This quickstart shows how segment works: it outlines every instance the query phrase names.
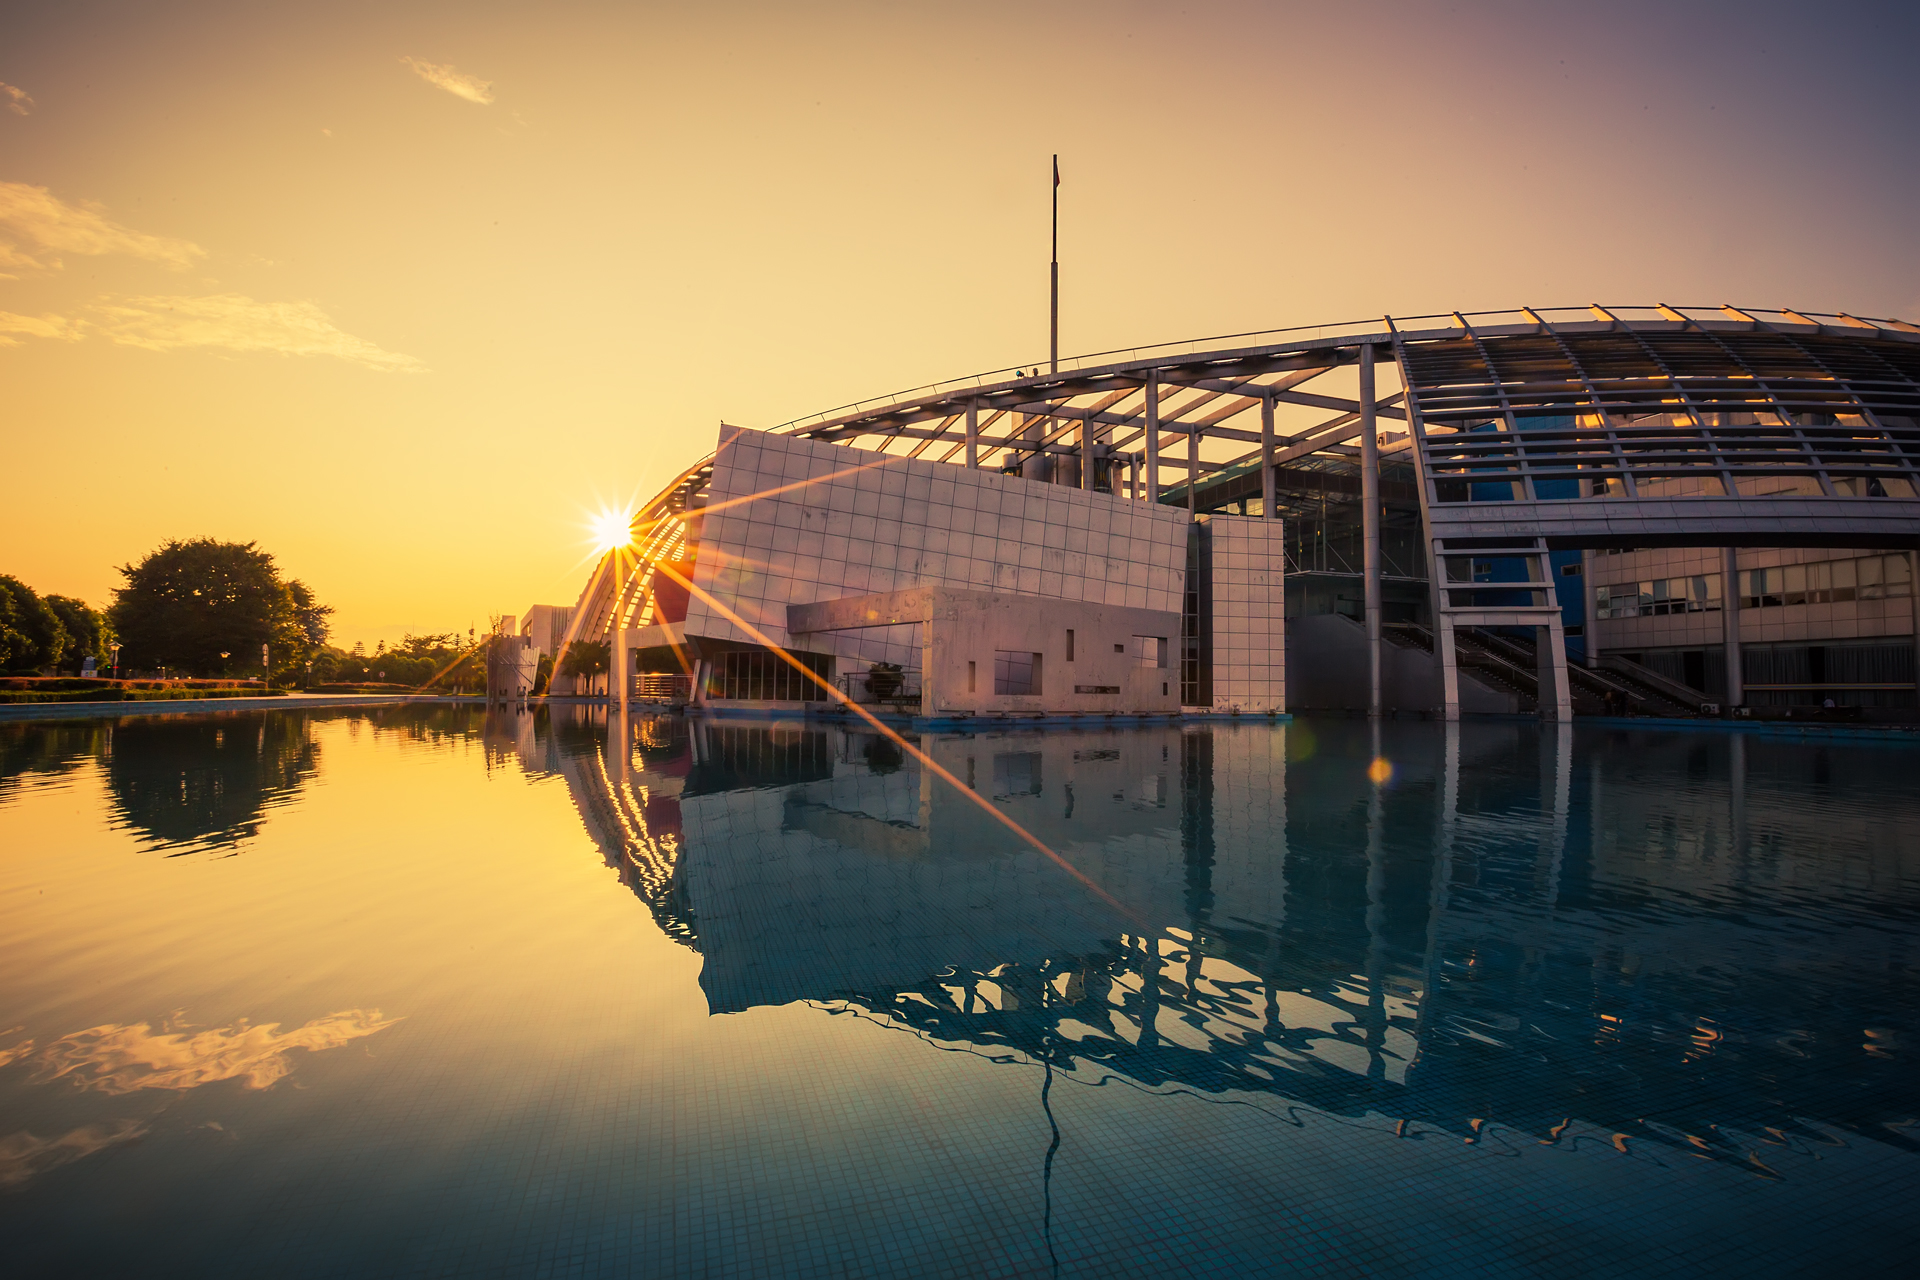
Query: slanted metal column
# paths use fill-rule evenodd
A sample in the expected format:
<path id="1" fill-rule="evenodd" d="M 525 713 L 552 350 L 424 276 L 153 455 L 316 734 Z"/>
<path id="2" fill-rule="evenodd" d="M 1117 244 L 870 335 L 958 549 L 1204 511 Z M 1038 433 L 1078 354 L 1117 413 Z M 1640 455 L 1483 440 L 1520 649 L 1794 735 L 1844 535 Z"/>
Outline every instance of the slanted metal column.
<path id="1" fill-rule="evenodd" d="M 1082 420 L 1080 431 L 1080 488 L 1086 492 L 1092 492 L 1095 488 L 1095 458 L 1098 447 L 1096 436 L 1097 425 L 1090 418 Z"/>
<path id="2" fill-rule="evenodd" d="M 1363 515 L 1363 580 L 1365 625 L 1368 648 L 1368 716 L 1379 717 L 1383 711 L 1382 682 L 1382 630 L 1379 467 L 1374 357 L 1373 346 L 1368 342 L 1360 347 L 1359 392 L 1361 447 L 1361 480 Z"/>
<path id="3" fill-rule="evenodd" d="M 1274 398 L 1270 394 L 1262 396 L 1261 407 L 1261 464 L 1262 486 L 1262 517 L 1266 519 L 1276 518 L 1276 482 L 1274 472 Z"/>
<path id="4" fill-rule="evenodd" d="M 1145 500 L 1151 504 L 1158 504 L 1160 495 L 1159 478 L 1159 383 L 1157 370 L 1149 370 L 1145 393 L 1146 432 L 1145 467 Z"/>
<path id="5" fill-rule="evenodd" d="M 968 400 L 966 411 L 965 464 L 968 469 L 978 469 L 978 403 L 974 400 Z"/>
<path id="6" fill-rule="evenodd" d="M 1744 675 L 1740 633 L 1740 596 L 1736 548 L 1723 548 L 1722 595 L 1723 631 L 1726 672 L 1726 715 L 1731 717 L 1735 708 L 1744 704 Z"/>

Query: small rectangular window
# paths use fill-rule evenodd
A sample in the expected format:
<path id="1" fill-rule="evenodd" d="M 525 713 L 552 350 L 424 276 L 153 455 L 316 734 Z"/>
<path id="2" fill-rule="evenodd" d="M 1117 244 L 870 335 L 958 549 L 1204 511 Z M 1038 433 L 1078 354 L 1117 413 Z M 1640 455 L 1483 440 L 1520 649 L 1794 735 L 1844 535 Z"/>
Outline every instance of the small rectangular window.
<path id="1" fill-rule="evenodd" d="M 970 695 L 976 692 L 977 682 L 977 663 L 970 660 L 967 664 L 967 691 Z"/>
<path id="2" fill-rule="evenodd" d="M 1561 566 L 1560 571 L 1563 576 L 1581 576 L 1584 567 L 1579 563 L 1573 563 Z"/>
<path id="3" fill-rule="evenodd" d="M 1114 652 L 1117 654 L 1124 654 L 1126 651 L 1126 646 L 1117 642 L 1114 646 Z"/>
<path id="4" fill-rule="evenodd" d="M 1075 661 L 1075 633 L 1074 629 L 1067 629 L 1066 634 L 1066 660 L 1070 662 Z"/>
<path id="5" fill-rule="evenodd" d="M 1040 694 L 1041 655 L 1032 652 L 995 650 L 995 694 L 999 696 L 1031 696 Z"/>

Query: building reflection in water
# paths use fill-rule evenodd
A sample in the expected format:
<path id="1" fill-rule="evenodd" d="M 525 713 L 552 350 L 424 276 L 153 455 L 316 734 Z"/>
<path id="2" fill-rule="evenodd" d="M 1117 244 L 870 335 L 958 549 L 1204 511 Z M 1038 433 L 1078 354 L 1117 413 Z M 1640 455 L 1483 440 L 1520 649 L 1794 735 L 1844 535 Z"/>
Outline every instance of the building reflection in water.
<path id="1" fill-rule="evenodd" d="M 578 709 L 536 735 L 531 713 L 507 713 L 491 732 L 563 774 L 602 853 L 666 930 L 703 956 L 701 983 L 713 1015 L 802 1001 L 913 1033 L 943 1048 L 1047 1065 L 1048 1076 L 1217 1095 L 1283 1112 L 1290 1103 L 1449 1131 L 1476 1142 L 1489 1123 L 1539 1138 L 1729 1161 L 1765 1177 L 1769 1149 L 1824 1141 L 1825 1124 L 1912 1148 L 1910 1091 L 1892 1049 L 1920 1031 L 1910 984 L 1920 864 L 1899 779 L 1906 752 L 1815 747 L 1717 734 L 1607 733 L 1529 724 L 1304 724 L 923 737 L 922 749 L 1112 897 L 1107 903 L 877 735 L 801 723 L 706 723 Z"/>

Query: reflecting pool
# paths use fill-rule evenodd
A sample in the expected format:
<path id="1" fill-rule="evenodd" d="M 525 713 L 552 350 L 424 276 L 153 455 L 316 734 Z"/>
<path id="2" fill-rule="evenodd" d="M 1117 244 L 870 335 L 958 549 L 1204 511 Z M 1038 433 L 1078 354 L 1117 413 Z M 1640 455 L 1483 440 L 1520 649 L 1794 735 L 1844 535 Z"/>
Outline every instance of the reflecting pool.
<path id="1" fill-rule="evenodd" d="M 1346 721 L 925 736 L 934 771 L 878 735 L 815 726 L 416 706 L 0 725 L 0 1255 L 16 1275 L 955 1275 L 1905 1272 L 1920 1241 L 1920 825 L 1919 750 L 1721 733 Z"/>

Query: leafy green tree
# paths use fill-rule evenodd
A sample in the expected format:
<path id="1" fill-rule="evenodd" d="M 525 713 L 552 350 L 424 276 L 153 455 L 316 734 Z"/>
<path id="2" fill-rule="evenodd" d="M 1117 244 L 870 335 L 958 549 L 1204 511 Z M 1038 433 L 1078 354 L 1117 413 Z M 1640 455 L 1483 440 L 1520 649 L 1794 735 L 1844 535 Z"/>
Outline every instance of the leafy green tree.
<path id="1" fill-rule="evenodd" d="M 34 672 L 57 663 L 68 645 L 67 632 L 58 615 L 34 590 L 12 576 L 0 575 L 0 670 Z"/>
<path id="2" fill-rule="evenodd" d="M 282 582 L 272 556 L 253 543 L 229 543 L 204 538 L 185 541 L 171 540 L 136 564 L 121 567 L 125 581 L 108 615 L 123 644 L 122 665 L 136 667 L 164 666 L 205 676 L 256 670 L 261 644 L 270 645 L 275 672 L 284 676 L 304 667 L 307 657 L 325 637 L 330 607 L 319 605 L 305 584 Z"/>
<path id="3" fill-rule="evenodd" d="M 78 672 L 87 656 L 95 659 L 97 668 L 104 673 L 110 663 L 110 651 L 116 637 L 104 614 L 76 598 L 59 595 L 47 595 L 43 600 L 59 619 L 66 633 L 66 644 L 55 665 L 63 671 Z"/>

